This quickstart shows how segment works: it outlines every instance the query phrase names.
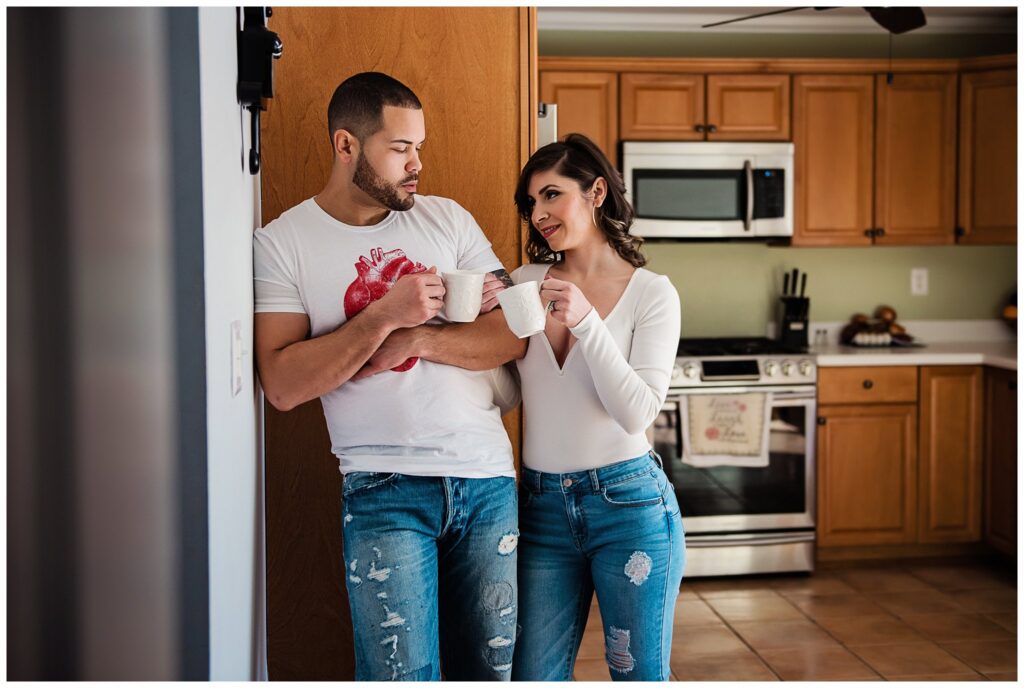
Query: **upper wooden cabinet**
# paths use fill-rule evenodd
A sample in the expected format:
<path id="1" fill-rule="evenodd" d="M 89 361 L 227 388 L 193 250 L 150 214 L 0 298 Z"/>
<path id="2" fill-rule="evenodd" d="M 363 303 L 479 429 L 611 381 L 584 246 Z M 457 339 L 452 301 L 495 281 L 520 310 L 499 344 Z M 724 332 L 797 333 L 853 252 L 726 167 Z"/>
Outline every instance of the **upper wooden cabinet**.
<path id="1" fill-rule="evenodd" d="M 953 243 L 955 239 L 956 159 L 956 74 L 897 74 L 890 85 L 885 75 L 876 75 L 875 224 L 875 242 L 879 244 L 938 244 Z"/>
<path id="2" fill-rule="evenodd" d="M 758 141 L 788 140 L 790 136 L 790 77 L 783 74 L 754 75 L 716 74 L 624 73 L 621 77 L 620 138 L 624 140 L 699 140 L 720 141 L 735 140 Z"/>
<path id="3" fill-rule="evenodd" d="M 703 75 L 627 73 L 621 76 L 622 95 L 620 108 L 621 120 L 619 136 L 624 140 L 702 140 L 704 136 L 704 79 Z"/>
<path id="4" fill-rule="evenodd" d="M 795 215 L 793 245 L 947 244 L 955 241 L 956 74 L 896 74 L 891 85 L 884 75 L 868 76 L 826 75 L 801 75 L 794 78 Z"/>
<path id="5" fill-rule="evenodd" d="M 1017 107 L 1016 70 L 996 70 L 963 74 L 960 78 L 959 187 L 959 242 L 976 244 L 1015 244 L 1017 232 Z"/>
<path id="6" fill-rule="evenodd" d="M 540 73 L 540 101 L 557 104 L 557 131 L 559 138 L 569 133 L 582 133 L 595 142 L 614 164 L 617 160 L 618 124 L 618 75 L 613 72 L 544 71 Z"/>
<path id="7" fill-rule="evenodd" d="M 867 245 L 873 242 L 867 231 L 873 226 L 874 83 L 870 75 L 799 75 L 794 78 L 793 134 L 795 155 L 794 166 L 794 245 Z"/>
<path id="8" fill-rule="evenodd" d="M 707 75 L 707 90 L 706 123 L 708 140 L 776 141 L 790 139 L 790 76 L 781 74 L 765 75 L 722 75 Z"/>

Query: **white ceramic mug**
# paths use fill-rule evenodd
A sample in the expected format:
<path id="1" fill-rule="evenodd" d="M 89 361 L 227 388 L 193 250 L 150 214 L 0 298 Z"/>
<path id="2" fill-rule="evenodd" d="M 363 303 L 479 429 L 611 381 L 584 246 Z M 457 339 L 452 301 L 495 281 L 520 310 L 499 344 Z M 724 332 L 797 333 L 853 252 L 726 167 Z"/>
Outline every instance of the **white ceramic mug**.
<path id="1" fill-rule="evenodd" d="M 510 330 L 519 338 L 526 338 L 544 331 L 547 312 L 543 305 L 539 294 L 541 285 L 536 281 L 527 281 L 499 292 L 497 297 Z"/>
<path id="2" fill-rule="evenodd" d="M 444 311 L 448 320 L 452 322 L 471 322 L 475 320 L 481 309 L 482 294 L 486 273 L 481 273 L 458 270 L 442 272 L 442 279 L 445 287 L 444 304 Z"/>

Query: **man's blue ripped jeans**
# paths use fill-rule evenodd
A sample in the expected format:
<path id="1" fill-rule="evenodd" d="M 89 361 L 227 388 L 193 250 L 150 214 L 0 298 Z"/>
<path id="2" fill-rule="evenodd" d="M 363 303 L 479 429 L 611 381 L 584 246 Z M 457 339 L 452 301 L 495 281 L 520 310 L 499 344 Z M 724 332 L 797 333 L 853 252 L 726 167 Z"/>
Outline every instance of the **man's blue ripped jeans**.
<path id="1" fill-rule="evenodd" d="M 449 680 L 509 680 L 516 637 L 518 603 L 516 585 L 518 544 L 517 503 L 514 478 L 478 479 L 410 476 L 401 474 L 356 472 L 345 475 L 342 508 L 346 584 L 353 625 L 357 680 L 439 680 L 442 675 Z"/>
<path id="2" fill-rule="evenodd" d="M 602 619 L 606 659 L 612 680 L 642 681 L 668 680 L 674 609 L 683 573 L 685 557 L 683 525 L 676 497 L 656 455 L 650 454 L 593 470 L 562 474 L 543 473 L 523 468 L 520 484 L 519 613 L 520 632 L 513 662 L 513 680 L 570 680 L 595 589 Z"/>

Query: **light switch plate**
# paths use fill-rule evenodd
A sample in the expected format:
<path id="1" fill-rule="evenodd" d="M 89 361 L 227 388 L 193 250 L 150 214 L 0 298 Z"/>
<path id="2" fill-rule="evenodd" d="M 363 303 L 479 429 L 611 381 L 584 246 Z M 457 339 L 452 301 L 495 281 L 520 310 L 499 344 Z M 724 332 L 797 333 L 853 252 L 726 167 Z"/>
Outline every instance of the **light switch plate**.
<path id="1" fill-rule="evenodd" d="M 928 295 L 928 268 L 913 268 L 911 271 L 911 294 L 917 296 Z"/>
<path id="2" fill-rule="evenodd" d="M 242 337 L 242 325 L 241 321 L 237 320 L 231 323 L 231 382 L 232 396 L 237 396 L 241 391 L 243 382 L 242 365 L 243 352 Z"/>

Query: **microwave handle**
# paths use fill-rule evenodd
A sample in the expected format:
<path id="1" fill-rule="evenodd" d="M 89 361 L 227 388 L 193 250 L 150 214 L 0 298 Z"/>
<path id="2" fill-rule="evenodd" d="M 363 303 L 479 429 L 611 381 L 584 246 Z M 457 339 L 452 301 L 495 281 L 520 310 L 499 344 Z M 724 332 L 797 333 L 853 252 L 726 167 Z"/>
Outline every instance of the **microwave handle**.
<path id="1" fill-rule="evenodd" d="M 754 201 L 753 169 L 750 160 L 744 160 L 744 170 L 746 178 L 747 200 L 746 207 L 746 211 L 744 219 L 744 231 L 750 232 L 753 217 Z"/>

